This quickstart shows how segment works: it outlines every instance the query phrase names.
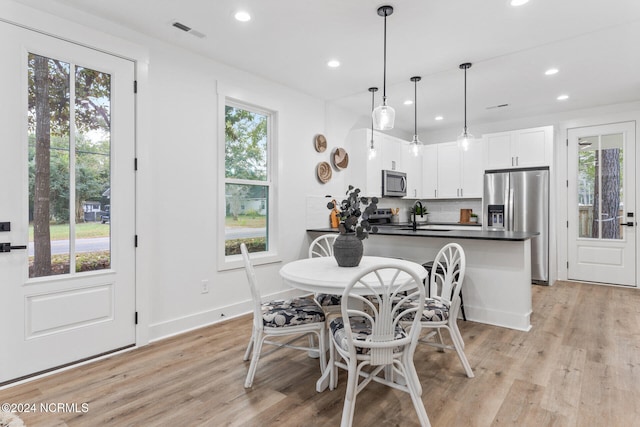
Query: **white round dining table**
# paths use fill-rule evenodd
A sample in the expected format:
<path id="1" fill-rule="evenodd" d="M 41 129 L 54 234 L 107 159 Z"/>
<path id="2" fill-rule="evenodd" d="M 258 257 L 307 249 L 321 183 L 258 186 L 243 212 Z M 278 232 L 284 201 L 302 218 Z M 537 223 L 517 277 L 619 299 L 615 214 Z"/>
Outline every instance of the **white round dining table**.
<path id="1" fill-rule="evenodd" d="M 413 273 L 422 281 L 427 277 L 427 271 L 422 265 L 411 261 L 393 258 L 370 256 L 364 256 L 357 267 L 339 267 L 334 257 L 321 257 L 301 259 L 285 264 L 280 270 L 280 274 L 285 283 L 295 288 L 311 292 L 342 295 L 348 284 L 365 270 L 371 267 L 378 266 L 401 267 Z M 374 273 L 369 273 L 373 276 L 370 282 L 366 280 L 366 275 L 362 280 L 369 286 L 353 287 L 352 292 L 359 291 L 363 294 L 371 294 L 379 284 L 379 280 L 375 277 Z M 320 392 L 326 389 L 328 385 L 330 370 L 325 368 L 324 374 L 316 381 L 316 390 Z M 395 273 L 393 270 L 379 270 L 380 277 L 385 282 L 392 280 Z M 411 278 L 409 274 L 402 271 L 395 282 L 399 284 Z"/>
<path id="2" fill-rule="evenodd" d="M 375 266 L 383 266 L 402 267 L 415 274 L 422 280 L 426 278 L 427 272 L 423 266 L 412 261 L 393 258 L 370 256 L 364 256 L 357 267 L 339 267 L 334 257 L 321 257 L 301 259 L 285 264 L 280 270 L 280 274 L 285 283 L 295 288 L 316 293 L 336 294 L 341 295 L 348 284 L 368 268 Z M 381 270 L 381 277 L 385 281 L 385 273 L 391 281 L 394 272 L 390 270 Z M 361 290 L 363 294 L 371 292 L 362 286 Z M 377 281 L 371 272 L 372 278 L 371 284 L 375 284 Z M 405 273 L 400 273 L 405 275 L 408 280 L 410 276 Z M 366 277 L 362 280 L 367 282 Z"/>

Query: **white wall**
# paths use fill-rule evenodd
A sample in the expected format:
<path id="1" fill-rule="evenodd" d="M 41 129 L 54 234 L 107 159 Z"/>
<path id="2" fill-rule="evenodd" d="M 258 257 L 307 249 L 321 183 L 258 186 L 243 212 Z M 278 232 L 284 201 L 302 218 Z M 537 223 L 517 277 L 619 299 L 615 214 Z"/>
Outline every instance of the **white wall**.
<path id="1" fill-rule="evenodd" d="M 342 145 L 347 131 L 354 126 L 357 116 L 325 106 L 323 101 L 157 40 L 67 8 L 45 5 L 55 17 L 8 0 L 0 0 L 3 19 L 136 60 L 138 85 L 137 106 L 137 231 L 139 238 L 137 253 L 137 306 L 141 323 L 137 331 L 139 345 L 232 316 L 248 312 L 251 308 L 244 269 L 218 272 L 216 261 L 217 251 L 222 249 L 216 235 L 217 225 L 218 164 L 219 124 L 217 94 L 221 87 L 231 96 L 277 111 L 279 156 L 275 164 L 278 175 L 278 236 L 281 262 L 257 267 L 263 295 L 285 296 L 292 292 L 283 285 L 278 273 L 281 264 L 306 254 L 306 240 L 304 208 L 307 194 L 343 193 L 344 179 L 334 169 L 334 179 L 325 185 L 317 181 L 315 169 L 318 161 L 330 161 L 331 150 Z M 322 154 L 315 151 L 313 141 L 317 133 L 326 134 L 329 149 Z M 204 278 L 210 281 L 210 293 L 201 294 L 201 282 Z M 91 22 L 91 29 L 78 23 Z"/>

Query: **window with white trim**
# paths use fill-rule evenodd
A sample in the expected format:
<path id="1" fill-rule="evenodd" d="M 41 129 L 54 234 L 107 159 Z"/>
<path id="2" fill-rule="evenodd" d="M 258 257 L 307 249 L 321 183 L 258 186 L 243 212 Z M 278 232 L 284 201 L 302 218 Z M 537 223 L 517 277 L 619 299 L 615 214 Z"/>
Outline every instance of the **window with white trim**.
<path id="1" fill-rule="evenodd" d="M 251 253 L 271 252 L 270 232 L 271 226 L 271 211 L 274 188 L 271 159 L 274 145 L 272 128 L 273 116 L 272 112 L 226 99 L 225 104 L 225 130 L 224 195 L 225 210 L 224 223 L 224 257 L 240 254 L 240 244 L 244 242 Z"/>

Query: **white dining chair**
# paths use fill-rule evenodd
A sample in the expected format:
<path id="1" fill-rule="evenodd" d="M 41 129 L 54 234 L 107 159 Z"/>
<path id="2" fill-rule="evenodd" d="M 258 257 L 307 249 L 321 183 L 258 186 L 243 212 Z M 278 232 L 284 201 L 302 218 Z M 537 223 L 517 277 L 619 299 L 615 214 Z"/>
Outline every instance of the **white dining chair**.
<path id="1" fill-rule="evenodd" d="M 324 310 L 311 298 L 296 298 L 289 300 L 277 300 L 262 302 L 258 287 L 254 268 L 250 260 L 246 245 L 241 243 L 241 252 L 253 302 L 253 311 L 252 334 L 244 356 L 244 361 L 251 360 L 244 387 L 248 389 L 252 386 L 263 344 L 275 345 L 280 348 L 284 347 L 311 352 L 319 353 L 320 369 L 322 374 L 326 367 L 326 351 L 325 338 L 326 324 Z M 310 334 L 317 337 L 318 347 L 293 345 L 293 341 Z M 289 341 L 268 340 L 269 337 L 289 337 Z"/>
<path id="2" fill-rule="evenodd" d="M 308 254 L 308 258 L 321 257 L 329 257 L 333 256 L 333 245 L 338 235 L 337 233 L 323 234 L 313 240 L 309 247 Z M 341 295 L 321 293 L 316 293 L 314 297 L 317 303 L 322 307 L 326 314 L 340 313 Z"/>
<path id="3" fill-rule="evenodd" d="M 473 378 L 474 374 L 464 352 L 464 342 L 457 324 L 458 315 L 461 303 L 460 295 L 465 275 L 466 260 L 463 248 L 458 243 L 450 243 L 442 247 L 436 256 L 431 271 L 429 283 L 430 291 L 430 297 L 426 298 L 421 321 L 422 330 L 428 330 L 427 334 L 421 338 L 420 342 L 442 349 L 448 349 L 455 350 L 467 376 Z M 444 343 L 441 333 L 441 329 L 446 329 L 449 333 L 453 345 L 448 345 Z"/>
<path id="4" fill-rule="evenodd" d="M 352 426 L 356 400 L 357 395 L 372 381 L 384 384 L 409 394 L 422 426 L 431 426 L 421 396 L 421 387 L 413 359 L 415 349 L 420 332 L 420 319 L 423 308 L 422 304 L 407 304 L 411 301 L 423 301 L 425 297 L 425 290 L 421 279 L 409 270 L 390 264 L 371 267 L 363 271 L 351 281 L 342 295 L 343 302 L 348 299 L 350 303 L 341 305 L 341 316 L 330 322 L 330 331 L 329 386 L 332 390 L 336 388 L 338 377 L 338 368 L 346 369 L 348 373 L 347 384 L 341 422 L 342 427 Z M 408 328 L 404 328 L 400 323 L 405 316 L 414 316 Z"/>

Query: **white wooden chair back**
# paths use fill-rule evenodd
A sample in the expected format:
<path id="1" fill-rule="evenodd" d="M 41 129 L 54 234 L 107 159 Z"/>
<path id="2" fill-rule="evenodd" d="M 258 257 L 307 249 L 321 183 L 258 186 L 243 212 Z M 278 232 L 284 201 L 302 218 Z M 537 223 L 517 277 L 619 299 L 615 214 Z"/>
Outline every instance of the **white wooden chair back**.
<path id="1" fill-rule="evenodd" d="M 356 303 L 342 304 L 341 309 L 349 352 L 349 357 L 355 359 L 357 354 L 369 353 L 371 365 L 385 365 L 392 364 L 398 348 L 404 347 L 403 351 L 414 351 L 420 332 L 420 321 L 424 307 L 425 289 L 420 278 L 409 270 L 391 264 L 387 265 L 374 266 L 365 270 L 347 286 L 342 296 L 343 301 L 350 298 Z M 350 320 L 360 321 L 364 329 L 370 328 L 370 335 L 362 337 L 362 331 L 353 330 Z M 403 329 L 399 322 L 406 316 L 412 316 L 413 320 L 410 328 Z M 416 304 L 416 300 L 423 303 Z"/>
<path id="2" fill-rule="evenodd" d="M 449 243 L 440 249 L 434 260 L 430 275 L 430 292 L 431 298 L 437 299 L 451 308 L 460 307 L 460 293 L 465 274 L 466 260 L 464 252 L 461 246 L 456 243 Z M 457 316 L 457 312 L 451 315 Z"/>
<path id="3" fill-rule="evenodd" d="M 325 234 L 318 237 L 310 244 L 308 254 L 308 258 L 321 257 L 326 257 L 333 256 L 333 244 L 338 236 L 337 232 L 333 234 Z"/>
<path id="4" fill-rule="evenodd" d="M 254 327 L 262 331 L 264 327 L 262 317 L 261 297 L 257 287 L 257 281 L 254 269 L 249 256 L 248 250 L 245 244 L 243 242 L 240 246 L 243 260 L 253 303 L 253 309 L 254 313 L 253 320 Z"/>

